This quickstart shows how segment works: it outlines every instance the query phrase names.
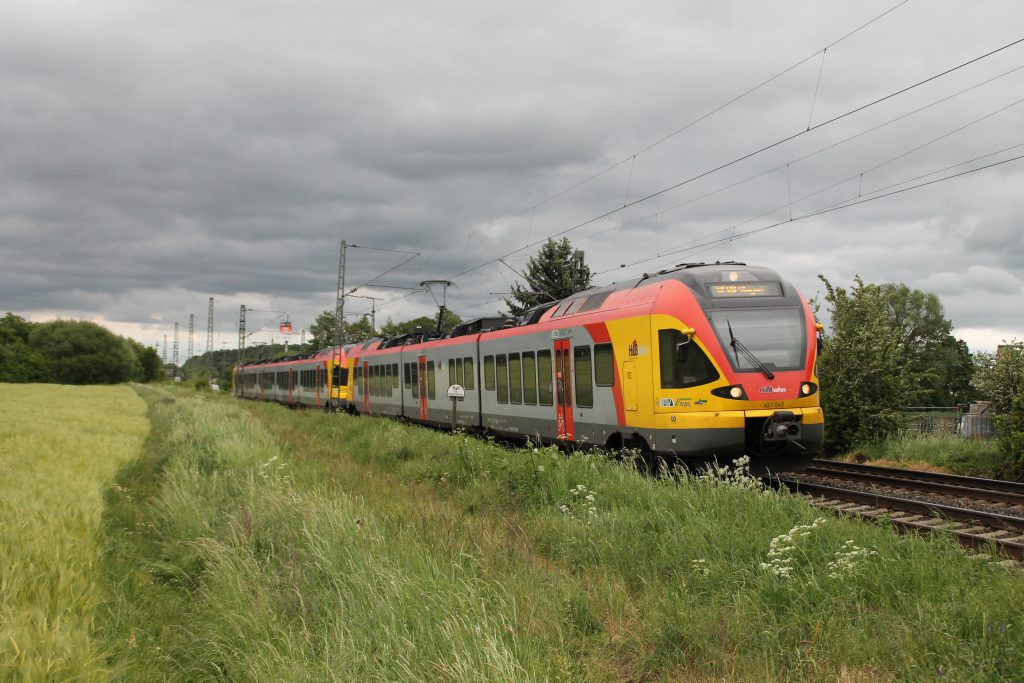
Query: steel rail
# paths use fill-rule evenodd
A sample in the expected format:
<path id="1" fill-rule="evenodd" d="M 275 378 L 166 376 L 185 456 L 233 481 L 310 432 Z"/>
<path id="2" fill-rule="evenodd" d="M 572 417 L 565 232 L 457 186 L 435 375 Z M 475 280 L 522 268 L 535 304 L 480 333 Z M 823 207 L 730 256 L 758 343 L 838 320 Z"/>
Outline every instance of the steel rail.
<path id="1" fill-rule="evenodd" d="M 886 519 L 900 530 L 926 531 L 933 532 L 940 531 L 950 534 L 965 546 L 977 549 L 997 548 L 1018 561 L 1024 560 L 1024 519 L 871 493 L 786 479 L 773 479 L 773 485 L 785 486 L 792 492 L 839 502 L 848 502 L 863 506 L 867 506 L 870 510 L 847 509 L 836 509 L 836 511 L 873 519 Z M 938 521 L 942 518 L 972 525 L 967 529 L 942 528 L 919 520 L 926 516 Z M 902 515 L 887 515 L 892 510 L 910 514 L 912 518 L 906 518 Z M 1017 536 L 999 537 L 1003 532 L 1009 532 Z"/>
<path id="2" fill-rule="evenodd" d="M 872 473 L 900 478 L 909 480 L 942 483 L 970 488 L 976 488 L 1024 495 L 1024 483 L 1017 482 L 920 471 L 819 459 L 815 459 L 810 462 L 810 467 L 823 468 L 838 471 L 864 473 Z"/>
<path id="3" fill-rule="evenodd" d="M 834 468 L 813 464 L 801 473 L 888 486 L 906 489 L 910 491 L 920 491 L 976 500 L 989 501 L 1024 507 L 1024 488 L 1019 493 L 989 488 L 981 488 L 974 486 L 966 486 L 959 483 L 949 483 L 945 480 L 939 479 L 900 476 L 897 470 L 886 468 L 875 468 L 884 472 L 854 470 Z M 958 478 L 957 481 L 973 478 Z M 983 482 L 990 480 L 979 480 Z"/>

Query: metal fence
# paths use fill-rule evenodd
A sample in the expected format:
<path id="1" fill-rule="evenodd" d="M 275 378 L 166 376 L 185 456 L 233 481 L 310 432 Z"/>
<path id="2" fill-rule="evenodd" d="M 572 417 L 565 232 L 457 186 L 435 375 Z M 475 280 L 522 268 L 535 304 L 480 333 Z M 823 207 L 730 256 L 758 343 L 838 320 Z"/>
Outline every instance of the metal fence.
<path id="1" fill-rule="evenodd" d="M 989 402 L 976 402 L 952 407 L 911 407 L 904 409 L 906 431 L 924 434 L 949 434 L 971 439 L 985 439 L 994 437 L 994 426 Z"/>

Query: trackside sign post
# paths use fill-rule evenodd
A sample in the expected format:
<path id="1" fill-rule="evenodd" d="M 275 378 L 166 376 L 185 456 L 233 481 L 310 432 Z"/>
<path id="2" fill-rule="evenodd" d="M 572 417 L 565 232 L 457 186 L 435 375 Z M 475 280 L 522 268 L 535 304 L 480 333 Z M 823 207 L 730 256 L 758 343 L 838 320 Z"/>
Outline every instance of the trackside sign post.
<path id="1" fill-rule="evenodd" d="M 454 432 L 456 427 L 457 403 L 465 399 L 465 391 L 464 387 L 458 384 L 453 384 L 448 388 L 447 395 L 452 401 L 452 410 L 451 427 Z"/>

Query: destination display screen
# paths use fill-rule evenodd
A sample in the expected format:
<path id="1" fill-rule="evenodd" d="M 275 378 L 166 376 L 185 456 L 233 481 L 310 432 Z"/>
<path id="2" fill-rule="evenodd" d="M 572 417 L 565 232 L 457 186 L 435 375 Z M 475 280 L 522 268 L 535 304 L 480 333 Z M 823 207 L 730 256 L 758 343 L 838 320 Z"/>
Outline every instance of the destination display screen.
<path id="1" fill-rule="evenodd" d="M 781 284 L 777 282 L 734 282 L 730 283 L 717 283 L 709 285 L 710 295 L 714 298 L 739 298 L 773 296 L 782 296 Z"/>

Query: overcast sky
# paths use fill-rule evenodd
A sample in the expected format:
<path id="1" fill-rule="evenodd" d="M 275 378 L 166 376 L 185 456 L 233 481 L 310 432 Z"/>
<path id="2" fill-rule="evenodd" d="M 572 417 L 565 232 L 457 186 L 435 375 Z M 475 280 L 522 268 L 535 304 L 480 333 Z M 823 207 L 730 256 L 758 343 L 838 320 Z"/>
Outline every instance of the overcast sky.
<path id="1" fill-rule="evenodd" d="M 195 352 L 205 351 L 208 297 L 216 298 L 215 348 L 237 346 L 238 307 L 287 312 L 297 333 L 334 304 L 340 239 L 365 247 L 348 250 L 347 286 L 360 286 L 413 255 L 420 255 L 355 293 L 377 298 L 377 323 L 435 313 L 430 295 L 401 290 L 428 279 L 451 279 L 447 304 L 464 318 L 495 314 L 517 276 L 496 257 L 518 270 L 546 236 L 563 233 L 582 249 L 599 285 L 690 261 L 739 260 L 775 268 L 810 297 L 821 293 L 818 273 L 845 287 L 859 274 L 867 282 L 901 282 L 939 295 L 958 335 L 976 350 L 992 350 L 1001 340 L 1024 337 L 1024 158 L 943 181 L 939 179 L 1024 155 L 1024 42 L 833 122 L 835 118 L 1024 37 L 1024 4 L 1017 0 L 892 0 L 548 2 L 341 2 L 36 0 L 0 3 L 0 307 L 38 321 L 59 317 L 94 320 L 147 344 L 162 343 L 178 321 L 183 360 L 190 312 L 196 315 Z M 273 325 L 250 336 L 249 343 L 283 339 Z M 349 299 L 347 313 L 369 311 L 370 299 Z M 864 203 L 810 217 L 804 216 L 852 200 Z M 250 330 L 276 314 L 252 312 Z M 796 137 L 719 170 L 712 170 L 790 137 Z M 885 197 L 879 195 L 934 180 L 934 184 Z"/>

